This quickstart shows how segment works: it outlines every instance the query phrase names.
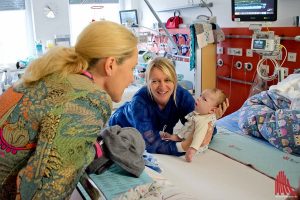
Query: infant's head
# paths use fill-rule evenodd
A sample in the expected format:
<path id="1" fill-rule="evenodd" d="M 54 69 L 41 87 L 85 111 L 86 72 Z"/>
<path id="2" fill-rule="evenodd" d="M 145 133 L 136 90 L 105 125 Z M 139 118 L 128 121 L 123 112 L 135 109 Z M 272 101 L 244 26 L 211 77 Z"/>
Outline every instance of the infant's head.
<path id="1" fill-rule="evenodd" d="M 196 99 L 195 106 L 195 111 L 199 113 L 200 114 L 206 114 L 213 113 L 216 108 L 225 101 L 226 97 L 226 96 L 222 90 L 214 88 L 215 89 L 207 89 L 202 92 L 201 96 Z"/>

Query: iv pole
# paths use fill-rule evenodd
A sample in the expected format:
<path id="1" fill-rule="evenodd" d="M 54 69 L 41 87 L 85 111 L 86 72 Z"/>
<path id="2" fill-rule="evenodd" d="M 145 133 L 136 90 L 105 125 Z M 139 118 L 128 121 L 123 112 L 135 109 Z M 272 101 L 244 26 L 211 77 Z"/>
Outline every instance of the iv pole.
<path id="1" fill-rule="evenodd" d="M 176 43 L 174 41 L 168 30 L 167 30 L 165 26 L 160 19 L 156 13 L 151 5 L 148 1 L 149 0 L 144 0 L 147 5 L 154 16 L 158 22 L 160 27 L 162 27 L 165 32 L 167 36 L 171 42 L 173 46 L 176 50 L 179 55 L 181 54 L 181 52 L 178 47 Z"/>

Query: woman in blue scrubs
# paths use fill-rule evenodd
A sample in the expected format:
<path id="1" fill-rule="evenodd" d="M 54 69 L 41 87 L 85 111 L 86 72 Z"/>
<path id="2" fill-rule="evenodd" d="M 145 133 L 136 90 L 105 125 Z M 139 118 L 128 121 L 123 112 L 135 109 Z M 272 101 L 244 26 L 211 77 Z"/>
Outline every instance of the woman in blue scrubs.
<path id="1" fill-rule="evenodd" d="M 191 93 L 179 85 L 177 83 L 177 75 L 173 64 L 169 59 L 158 57 L 151 61 L 148 67 L 147 67 L 145 80 L 147 85 L 141 88 L 133 97 L 131 101 L 126 103 L 116 110 L 109 120 L 109 125 L 119 125 L 122 127 L 135 127 L 142 134 L 146 144 L 146 150 L 150 153 L 156 153 L 180 156 L 184 153 L 177 151 L 176 142 L 172 141 L 166 141 L 161 139 L 159 132 L 164 131 L 169 133 L 173 133 L 173 129 L 179 120 L 180 120 L 183 125 L 186 121 L 185 116 L 189 113 L 194 110 L 195 105 L 195 101 Z M 228 99 L 222 106 L 216 110 L 216 114 L 218 117 L 222 116 L 229 105 Z M 202 145 L 208 145 L 212 136 L 213 130 L 212 126 L 211 126 Z M 192 136 L 182 143 L 182 148 L 187 149 L 191 143 L 192 139 Z"/>

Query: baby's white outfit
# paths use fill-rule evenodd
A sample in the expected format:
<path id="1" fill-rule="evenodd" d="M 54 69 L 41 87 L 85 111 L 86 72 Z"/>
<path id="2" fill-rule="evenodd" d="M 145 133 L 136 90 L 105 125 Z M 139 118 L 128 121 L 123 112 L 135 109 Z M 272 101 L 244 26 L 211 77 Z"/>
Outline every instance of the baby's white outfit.
<path id="1" fill-rule="evenodd" d="M 204 139 L 208 129 L 208 123 L 211 122 L 213 127 L 216 121 L 216 115 L 214 114 L 208 114 L 202 115 L 196 112 L 197 111 L 193 111 L 184 117 L 188 120 L 187 121 L 184 125 L 176 134 L 182 139 L 186 139 L 190 134 L 194 134 L 193 136 L 193 140 L 190 146 L 191 147 L 197 150 L 203 151 L 207 149 L 207 145 L 206 147 L 200 147 Z M 176 144 L 178 151 L 183 152 L 185 151 L 182 149 L 181 142 L 176 143 Z"/>

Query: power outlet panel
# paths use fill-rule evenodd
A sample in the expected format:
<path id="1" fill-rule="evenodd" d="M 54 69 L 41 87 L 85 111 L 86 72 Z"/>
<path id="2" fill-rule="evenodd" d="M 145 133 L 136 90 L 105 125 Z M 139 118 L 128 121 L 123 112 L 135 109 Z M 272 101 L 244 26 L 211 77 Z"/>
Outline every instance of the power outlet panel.
<path id="1" fill-rule="evenodd" d="M 242 56 L 242 48 L 228 48 L 227 51 L 228 56 L 229 55 L 238 56 Z"/>
<path id="2" fill-rule="evenodd" d="M 243 66 L 241 61 L 237 61 L 234 66 L 238 69 L 241 69 L 242 67 Z"/>
<path id="3" fill-rule="evenodd" d="M 249 63 L 244 63 L 244 66 L 245 70 L 250 71 L 254 68 L 253 67 L 252 63 L 248 62 Z"/>
<path id="4" fill-rule="evenodd" d="M 289 52 L 288 51 L 287 60 L 287 61 L 294 62 L 296 62 L 297 53 Z"/>
<path id="5" fill-rule="evenodd" d="M 269 74 L 269 65 L 261 65 L 260 70 L 261 68 L 261 73 L 266 75 Z"/>
<path id="6" fill-rule="evenodd" d="M 282 67 L 284 71 L 284 76 L 287 77 L 288 75 L 288 71 L 289 69 L 285 67 Z"/>
<path id="7" fill-rule="evenodd" d="M 223 47 L 217 47 L 217 53 L 218 55 L 223 54 Z"/>
<path id="8" fill-rule="evenodd" d="M 246 56 L 249 57 L 253 57 L 253 50 L 251 49 L 246 49 Z"/>
<path id="9" fill-rule="evenodd" d="M 220 58 L 219 60 L 218 58 L 217 65 L 217 66 L 222 67 L 224 63 L 224 61 Z"/>

